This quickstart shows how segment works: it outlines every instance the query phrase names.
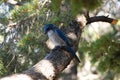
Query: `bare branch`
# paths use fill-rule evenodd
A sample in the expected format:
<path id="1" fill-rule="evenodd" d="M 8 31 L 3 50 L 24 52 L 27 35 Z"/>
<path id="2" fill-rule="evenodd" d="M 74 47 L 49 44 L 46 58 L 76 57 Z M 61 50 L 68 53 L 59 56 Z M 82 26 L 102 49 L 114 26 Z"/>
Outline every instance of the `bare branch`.
<path id="1" fill-rule="evenodd" d="M 89 11 L 87 10 L 88 11 L 84 11 L 84 15 L 86 18 L 87 19 L 91 18 L 90 17 L 89 15 Z"/>
<path id="2" fill-rule="evenodd" d="M 89 24 L 93 23 L 94 22 L 102 21 L 103 22 L 107 22 L 112 24 L 116 24 L 118 21 L 118 20 L 111 18 L 109 18 L 109 15 L 105 16 L 95 16 L 91 17 L 89 16 L 89 12 L 90 11 L 86 10 L 84 11 L 84 15 L 86 19 L 86 25 Z"/>
<path id="3" fill-rule="evenodd" d="M 87 23 L 85 24 L 90 24 L 91 23 L 100 21 L 104 22 L 113 23 L 111 24 L 116 24 L 118 20 L 111 18 L 109 18 L 105 16 L 95 16 L 93 17 L 87 18 Z"/>

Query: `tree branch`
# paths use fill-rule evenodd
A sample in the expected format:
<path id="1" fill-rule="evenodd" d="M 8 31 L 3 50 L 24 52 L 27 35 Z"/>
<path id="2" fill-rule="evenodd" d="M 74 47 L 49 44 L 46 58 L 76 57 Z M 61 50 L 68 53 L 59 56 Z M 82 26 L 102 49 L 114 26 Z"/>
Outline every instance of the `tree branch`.
<path id="1" fill-rule="evenodd" d="M 90 24 L 91 23 L 100 21 L 104 22 L 113 23 L 111 24 L 116 24 L 118 20 L 111 18 L 106 17 L 108 16 L 94 16 L 96 17 L 91 17 L 87 18 L 87 23 L 85 24 Z"/>
<path id="2" fill-rule="evenodd" d="M 22 80 L 40 80 L 38 79 L 43 80 L 55 80 L 57 76 L 55 75 L 58 75 L 61 71 L 65 69 L 70 62 L 72 58 L 71 59 L 70 54 L 62 49 L 55 49 L 57 50 L 52 50 L 44 59 L 40 61 L 35 65 L 29 69 L 25 71 L 21 74 L 16 74 L 8 77 L 2 78 L 0 80 L 13 80 L 11 79 L 16 80 L 18 80 L 22 78 L 23 78 Z M 27 77 L 25 78 L 22 77 Z"/>
<path id="3" fill-rule="evenodd" d="M 86 11 L 85 10 L 84 15 L 87 21 L 86 25 L 89 24 L 93 23 L 94 22 L 102 21 L 103 22 L 107 22 L 113 24 L 115 24 L 119 21 L 117 19 L 109 18 L 107 17 L 109 16 L 98 16 L 90 17 L 89 15 L 89 11 Z"/>

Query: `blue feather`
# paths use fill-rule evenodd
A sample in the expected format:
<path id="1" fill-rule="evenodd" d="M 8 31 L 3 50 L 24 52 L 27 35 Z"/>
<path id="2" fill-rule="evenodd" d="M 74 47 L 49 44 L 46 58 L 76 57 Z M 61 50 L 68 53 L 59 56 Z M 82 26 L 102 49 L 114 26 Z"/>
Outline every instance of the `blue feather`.
<path id="1" fill-rule="evenodd" d="M 64 31 L 63 33 L 60 29 L 56 29 L 56 31 L 60 38 L 64 40 L 66 42 L 67 46 L 71 46 L 69 41 L 65 34 L 64 35 Z"/>

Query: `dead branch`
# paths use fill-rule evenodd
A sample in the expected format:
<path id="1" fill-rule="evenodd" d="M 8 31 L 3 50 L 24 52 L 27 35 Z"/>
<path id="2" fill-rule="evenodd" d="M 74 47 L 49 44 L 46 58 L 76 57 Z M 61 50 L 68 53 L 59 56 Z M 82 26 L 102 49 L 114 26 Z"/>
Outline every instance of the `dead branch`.
<path id="1" fill-rule="evenodd" d="M 108 18 L 107 16 L 94 16 L 96 17 L 91 17 L 87 18 L 87 23 L 85 24 L 90 24 L 91 23 L 100 21 L 104 22 L 113 23 L 111 24 L 116 24 L 117 22 L 118 21 L 112 18 Z"/>
<path id="2" fill-rule="evenodd" d="M 89 15 L 89 11 L 85 11 L 84 13 L 84 17 L 85 16 L 87 21 L 86 25 L 89 24 L 93 23 L 94 22 L 102 21 L 103 22 L 107 22 L 112 24 L 116 24 L 118 21 L 118 20 L 111 18 L 110 18 L 107 16 L 96 16 L 90 17 Z"/>

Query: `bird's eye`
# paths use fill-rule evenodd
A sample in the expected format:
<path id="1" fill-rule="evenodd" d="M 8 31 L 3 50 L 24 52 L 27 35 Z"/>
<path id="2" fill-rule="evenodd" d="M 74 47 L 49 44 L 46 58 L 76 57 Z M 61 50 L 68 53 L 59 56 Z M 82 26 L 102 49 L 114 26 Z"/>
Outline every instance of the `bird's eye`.
<path id="1" fill-rule="evenodd" d="M 53 29 L 50 25 L 47 29 L 48 32 L 50 30 Z"/>
<path id="2" fill-rule="evenodd" d="M 51 30 L 50 29 L 50 28 L 51 27 L 47 28 L 47 31 Z"/>

